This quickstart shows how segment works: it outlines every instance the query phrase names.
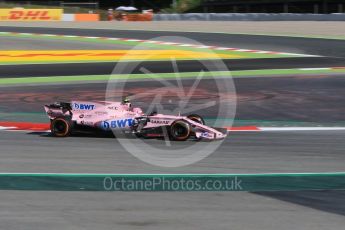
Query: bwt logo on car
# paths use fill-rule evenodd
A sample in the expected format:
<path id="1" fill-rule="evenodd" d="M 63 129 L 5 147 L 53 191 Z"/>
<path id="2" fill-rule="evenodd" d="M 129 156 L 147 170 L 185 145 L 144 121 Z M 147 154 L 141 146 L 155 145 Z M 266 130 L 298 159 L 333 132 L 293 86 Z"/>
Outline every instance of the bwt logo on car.
<path id="1" fill-rule="evenodd" d="M 95 109 L 95 105 L 89 104 L 84 104 L 74 103 L 74 109 L 79 110 L 93 110 Z"/>
<path id="2" fill-rule="evenodd" d="M 101 127 L 106 130 L 110 129 L 121 128 L 131 127 L 133 124 L 133 119 L 119 119 L 121 120 L 104 121 L 101 123 Z"/>

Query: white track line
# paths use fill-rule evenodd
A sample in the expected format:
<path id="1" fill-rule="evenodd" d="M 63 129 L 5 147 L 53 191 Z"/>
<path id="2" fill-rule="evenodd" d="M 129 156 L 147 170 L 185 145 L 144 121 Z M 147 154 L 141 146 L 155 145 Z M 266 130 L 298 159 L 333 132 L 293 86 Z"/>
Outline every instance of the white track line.
<path id="1" fill-rule="evenodd" d="M 332 68 L 299 68 L 299 70 L 307 71 L 314 70 L 329 70 Z"/>
<path id="2" fill-rule="evenodd" d="M 0 130 L 7 130 L 17 128 L 15 127 L 8 127 L 0 126 Z"/>
<path id="3" fill-rule="evenodd" d="M 345 131 L 345 127 L 255 127 L 255 129 L 236 129 L 236 127 L 232 127 L 235 129 L 228 129 L 228 132 L 278 132 L 283 131 L 281 132 L 292 131 Z"/>
<path id="4" fill-rule="evenodd" d="M 336 131 L 345 130 L 345 127 L 259 127 L 260 131 Z"/>

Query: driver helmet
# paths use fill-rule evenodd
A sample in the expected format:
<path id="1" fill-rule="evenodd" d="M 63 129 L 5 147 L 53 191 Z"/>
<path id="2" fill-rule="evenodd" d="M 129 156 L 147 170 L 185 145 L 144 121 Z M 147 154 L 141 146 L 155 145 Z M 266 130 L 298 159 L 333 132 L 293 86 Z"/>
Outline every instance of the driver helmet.
<path id="1" fill-rule="evenodd" d="M 129 97 L 124 97 L 122 101 L 122 103 L 126 104 L 124 103 L 130 103 L 130 101 Z"/>
<path id="2" fill-rule="evenodd" d="M 131 103 L 129 98 L 128 97 L 124 97 L 122 101 L 122 104 L 125 105 L 126 105 L 130 108 L 131 107 Z"/>

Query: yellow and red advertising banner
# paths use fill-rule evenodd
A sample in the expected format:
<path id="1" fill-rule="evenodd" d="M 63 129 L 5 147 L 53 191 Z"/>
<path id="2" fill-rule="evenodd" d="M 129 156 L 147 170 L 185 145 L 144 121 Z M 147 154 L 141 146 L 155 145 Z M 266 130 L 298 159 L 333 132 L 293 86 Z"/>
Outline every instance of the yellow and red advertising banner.
<path id="1" fill-rule="evenodd" d="M 59 21 L 62 19 L 63 9 L 26 9 L 14 8 L 12 9 L 0 9 L 0 21 Z"/>

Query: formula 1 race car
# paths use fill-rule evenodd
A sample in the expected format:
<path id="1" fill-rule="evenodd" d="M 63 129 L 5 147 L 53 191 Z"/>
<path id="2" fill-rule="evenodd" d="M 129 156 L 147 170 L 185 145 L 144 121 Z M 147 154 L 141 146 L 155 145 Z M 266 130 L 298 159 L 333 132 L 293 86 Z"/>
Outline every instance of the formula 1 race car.
<path id="1" fill-rule="evenodd" d="M 121 102 L 114 102 L 104 101 L 97 102 L 77 101 L 73 101 L 69 103 L 63 102 L 43 106 L 51 122 L 51 133 L 57 137 L 65 137 L 69 135 L 74 131 L 87 130 L 110 131 L 124 133 L 132 133 L 139 137 L 148 138 L 154 138 L 168 136 L 171 140 L 180 141 L 184 141 L 194 136 L 198 140 L 214 140 L 226 138 L 227 130 L 222 128 L 213 128 L 206 126 L 203 118 L 198 115 L 194 114 L 187 116 L 176 116 L 153 113 L 147 115 L 143 113 L 142 109 L 138 108 L 132 106 L 128 99 Z"/>

